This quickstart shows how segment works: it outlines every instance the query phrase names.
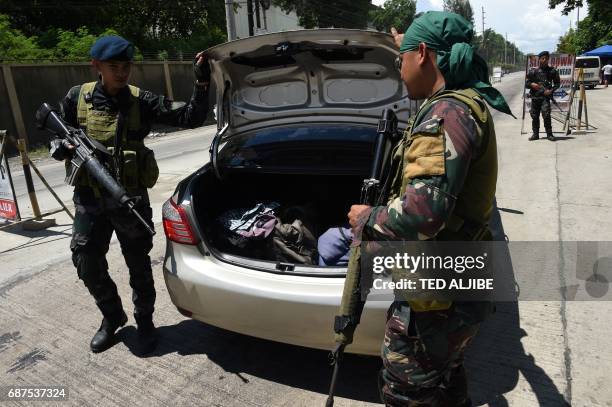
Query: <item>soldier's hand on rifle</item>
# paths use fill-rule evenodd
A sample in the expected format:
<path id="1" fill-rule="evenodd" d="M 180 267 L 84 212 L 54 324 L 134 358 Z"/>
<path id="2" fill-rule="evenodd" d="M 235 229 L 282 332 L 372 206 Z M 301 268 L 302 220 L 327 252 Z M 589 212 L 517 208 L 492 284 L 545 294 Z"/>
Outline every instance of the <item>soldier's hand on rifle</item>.
<path id="1" fill-rule="evenodd" d="M 536 83 L 532 83 L 531 85 L 531 89 L 536 90 L 534 91 L 539 91 L 541 89 L 541 85 L 540 85 Z"/>
<path id="2" fill-rule="evenodd" d="M 395 27 L 391 27 L 391 29 L 390 31 L 398 48 L 400 48 L 401 44 L 403 40 L 404 34 L 399 34 Z"/>
<path id="3" fill-rule="evenodd" d="M 553 93 L 552 90 L 545 90 L 544 92 L 544 96 L 549 96 Z"/>
<path id="4" fill-rule="evenodd" d="M 367 205 L 352 205 L 348 216 L 349 221 L 354 233 L 356 229 L 362 225 L 364 213 L 371 207 Z"/>
<path id="5" fill-rule="evenodd" d="M 196 56 L 194 60 L 194 75 L 198 84 L 208 84 L 210 81 L 211 72 L 210 67 L 207 56 L 204 51 L 200 51 Z"/>
<path id="6" fill-rule="evenodd" d="M 57 138 L 59 139 L 54 139 L 50 141 L 50 148 L 49 150 L 51 157 L 59 161 L 72 157 L 73 152 L 75 147 L 66 140 L 61 139 Z"/>

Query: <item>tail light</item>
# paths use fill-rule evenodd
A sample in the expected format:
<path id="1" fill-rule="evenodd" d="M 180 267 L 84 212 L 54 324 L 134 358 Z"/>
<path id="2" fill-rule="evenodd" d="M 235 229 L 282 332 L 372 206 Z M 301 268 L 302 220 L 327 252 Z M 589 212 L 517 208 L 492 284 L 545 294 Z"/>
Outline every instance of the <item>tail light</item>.
<path id="1" fill-rule="evenodd" d="M 162 208 L 162 214 L 164 231 L 167 238 L 172 241 L 183 244 L 194 245 L 198 243 L 198 239 L 194 233 L 189 223 L 184 209 L 175 203 L 172 198 L 165 202 Z"/>

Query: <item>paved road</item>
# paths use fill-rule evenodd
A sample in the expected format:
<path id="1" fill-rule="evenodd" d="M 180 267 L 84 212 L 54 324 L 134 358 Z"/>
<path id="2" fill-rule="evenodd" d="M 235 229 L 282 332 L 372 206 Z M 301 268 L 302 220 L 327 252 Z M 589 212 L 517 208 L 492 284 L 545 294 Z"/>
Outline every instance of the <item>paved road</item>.
<path id="1" fill-rule="evenodd" d="M 0 279 L 0 384 L 65 385 L 70 388 L 70 405 L 102 405 L 307 406 L 324 404 L 330 372 L 326 365 L 326 353 L 242 336 L 183 318 L 171 304 L 160 273 L 164 249 L 163 234 L 157 234 L 152 255 L 158 291 L 156 319 L 161 338 L 159 350 L 149 358 L 138 358 L 131 353 L 135 339 L 133 321 L 119 332 L 120 343 L 103 354 L 94 355 L 88 352 L 88 343 L 99 322 L 97 311 L 67 256 L 69 225 L 65 216 L 58 215 L 59 226 L 42 234 L 0 233 L 0 260 L 3 264 Z M 608 387 L 612 357 L 607 351 L 612 323 L 611 303 L 547 302 L 501 304 L 497 312 L 482 328 L 467 358 L 473 400 L 477 405 L 560 406 L 567 400 L 576 406 L 611 406 L 612 390 Z M 611 191 L 596 186 L 605 185 L 612 168 L 607 152 L 612 150 L 605 114 L 596 108 L 612 104 L 612 90 L 591 91 L 589 118 L 601 127 L 597 133 L 551 143 L 547 141 L 527 142 L 527 135 L 520 135 L 520 121 L 501 114 L 495 114 L 500 158 L 498 201 L 507 234 L 511 240 L 612 240 Z M 152 145 L 160 159 L 161 177 L 151 196 L 156 209 L 171 193 L 177 180 L 205 162 L 211 129 L 155 140 Z M 344 364 L 336 406 L 377 405 L 376 372 L 380 365 L 378 358 L 348 356 Z M 117 283 L 127 311 L 131 309 L 127 272 L 117 244 L 113 244 L 109 256 L 110 272 Z M 498 86 L 506 96 L 514 112 L 520 117 L 521 75 L 511 75 Z M 63 175 L 57 163 L 40 166 L 53 184 L 61 184 Z M 69 200 L 69 191 L 59 188 L 63 198 Z"/>

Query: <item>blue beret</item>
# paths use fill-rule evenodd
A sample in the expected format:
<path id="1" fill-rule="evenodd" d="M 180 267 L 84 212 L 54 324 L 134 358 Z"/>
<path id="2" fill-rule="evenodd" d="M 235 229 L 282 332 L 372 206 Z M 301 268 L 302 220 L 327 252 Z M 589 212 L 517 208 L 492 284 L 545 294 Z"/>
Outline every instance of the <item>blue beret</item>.
<path id="1" fill-rule="evenodd" d="M 549 56 L 550 56 L 550 55 L 549 51 L 543 51 L 539 53 L 538 56 L 538 57 Z"/>
<path id="2" fill-rule="evenodd" d="M 90 54 L 92 58 L 103 61 L 110 60 L 116 60 L 129 61 L 133 59 L 134 53 L 134 45 L 120 36 L 112 35 L 100 37 L 91 47 Z"/>

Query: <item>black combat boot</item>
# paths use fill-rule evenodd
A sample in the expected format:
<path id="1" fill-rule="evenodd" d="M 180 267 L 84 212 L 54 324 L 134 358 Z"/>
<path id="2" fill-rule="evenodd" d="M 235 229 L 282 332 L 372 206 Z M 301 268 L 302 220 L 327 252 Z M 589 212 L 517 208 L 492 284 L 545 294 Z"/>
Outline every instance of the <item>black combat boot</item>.
<path id="1" fill-rule="evenodd" d="M 527 140 L 531 141 L 538 140 L 539 138 L 539 134 L 537 133 L 535 133 Z"/>
<path id="2" fill-rule="evenodd" d="M 140 355 L 145 355 L 152 352 L 156 349 L 157 345 L 157 336 L 156 329 L 152 320 L 152 314 L 147 316 L 135 316 L 137 324 L 138 349 L 137 353 Z"/>
<path id="3" fill-rule="evenodd" d="M 114 345 L 115 333 L 116 330 L 127 323 L 127 315 L 122 310 L 122 313 L 118 319 L 112 320 L 105 317 L 104 318 L 100 327 L 90 342 L 90 349 L 95 353 L 99 353 L 104 351 Z"/>

